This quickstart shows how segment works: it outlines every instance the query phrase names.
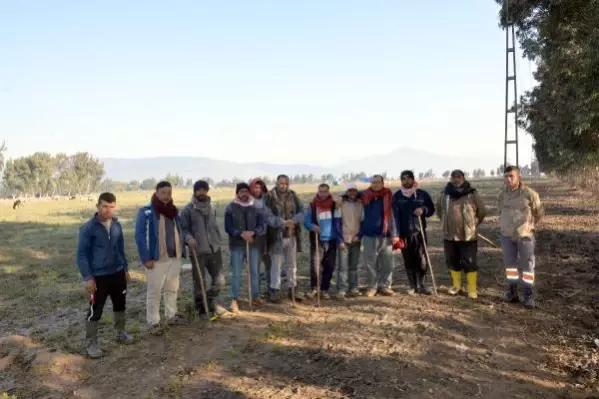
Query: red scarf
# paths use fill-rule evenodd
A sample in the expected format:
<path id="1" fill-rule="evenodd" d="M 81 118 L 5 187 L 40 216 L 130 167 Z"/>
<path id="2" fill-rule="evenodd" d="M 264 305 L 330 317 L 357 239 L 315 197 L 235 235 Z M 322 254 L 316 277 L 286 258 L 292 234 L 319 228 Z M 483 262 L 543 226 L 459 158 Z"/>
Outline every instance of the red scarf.
<path id="1" fill-rule="evenodd" d="M 178 209 L 174 204 L 172 200 L 169 203 L 165 204 L 159 200 L 155 194 L 151 197 L 151 204 L 157 213 L 163 215 L 167 218 L 172 220 L 176 217 L 178 213 Z"/>
<path id="2" fill-rule="evenodd" d="M 328 211 L 332 210 L 333 204 L 333 199 L 331 195 L 324 199 L 321 199 L 318 195 L 312 200 L 311 205 L 312 207 L 319 210 Z"/>
<path id="3" fill-rule="evenodd" d="M 392 192 L 389 188 L 384 187 L 379 191 L 373 191 L 371 187 L 362 192 L 362 199 L 365 206 L 369 205 L 373 201 L 382 197 L 383 199 L 383 232 L 385 235 L 388 231 L 391 212 L 391 208 Z"/>

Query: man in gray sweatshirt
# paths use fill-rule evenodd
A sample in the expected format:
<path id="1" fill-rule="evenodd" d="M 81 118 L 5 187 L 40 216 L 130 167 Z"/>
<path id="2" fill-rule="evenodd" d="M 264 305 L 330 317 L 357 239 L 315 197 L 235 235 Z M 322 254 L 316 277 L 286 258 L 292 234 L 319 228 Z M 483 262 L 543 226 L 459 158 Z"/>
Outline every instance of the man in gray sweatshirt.
<path id="1" fill-rule="evenodd" d="M 222 240 L 216 217 L 216 210 L 212 203 L 209 195 L 209 185 L 206 181 L 200 180 L 194 183 L 194 193 L 190 202 L 181 213 L 181 227 L 185 241 L 191 251 L 195 251 L 199 264 L 192 268 L 195 304 L 201 318 L 210 318 L 204 313 L 203 300 L 198 271 L 202 273 L 205 282 L 206 271 L 211 275 L 211 287 L 206 291 L 209 311 L 218 315 L 224 314 L 227 310 L 215 303 L 223 284 L 221 244 Z M 195 261 L 190 252 L 191 262 Z"/>

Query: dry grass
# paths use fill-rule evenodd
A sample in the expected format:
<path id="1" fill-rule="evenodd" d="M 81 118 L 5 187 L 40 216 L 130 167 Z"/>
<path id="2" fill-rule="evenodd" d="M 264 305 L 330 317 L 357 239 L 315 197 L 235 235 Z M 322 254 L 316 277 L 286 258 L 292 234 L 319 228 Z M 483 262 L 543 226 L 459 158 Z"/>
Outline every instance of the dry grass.
<path id="1" fill-rule="evenodd" d="M 73 260 L 78 226 L 93 213 L 93 201 L 31 201 L 15 212 L 6 201 L 0 204 L 0 329 L 2 336 L 23 335 L 28 339 L 11 337 L 0 340 L 0 390 L 20 398 L 325 398 L 446 398 L 452 397 L 525 398 L 585 397 L 597 388 L 598 359 L 592 341 L 599 316 L 593 289 L 597 282 L 597 204 L 583 194 L 545 181 L 536 183 L 549 213 L 539 232 L 538 273 L 539 310 L 531 312 L 517 306 L 509 306 L 499 301 L 503 273 L 499 250 L 481 245 L 479 255 L 481 269 L 480 298 L 476 303 L 450 296 L 430 297 L 359 298 L 341 303 L 331 300 L 318 309 L 308 303 L 292 308 L 287 304 L 267 306 L 251 314 L 247 312 L 209 324 L 194 320 L 191 325 L 169 330 L 163 338 L 149 337 L 144 330 L 144 276 L 137 264 L 132 227 L 135 210 L 149 200 L 149 193 L 125 193 L 117 195 L 134 279 L 128 292 L 129 325 L 139 340 L 135 345 L 123 348 L 113 343 L 109 304 L 103 320 L 100 340 L 107 357 L 93 362 L 81 356 L 86 297 Z M 447 284 L 437 221 L 431 221 L 431 256 L 440 286 Z M 191 310 L 191 275 L 185 270 L 181 278 L 180 307 Z M 499 181 L 477 182 L 492 212 Z M 301 289 L 308 287 L 307 252 L 299 258 Z M 490 217 L 482 232 L 491 239 L 497 239 L 497 217 Z M 394 284 L 401 290 L 406 280 L 398 258 Z M 212 193 L 221 206 L 234 195 L 230 189 Z M 188 199 L 188 190 L 176 190 L 175 201 L 181 207 Z M 315 187 L 294 187 L 306 198 Z M 441 185 L 431 184 L 425 187 L 435 196 Z"/>

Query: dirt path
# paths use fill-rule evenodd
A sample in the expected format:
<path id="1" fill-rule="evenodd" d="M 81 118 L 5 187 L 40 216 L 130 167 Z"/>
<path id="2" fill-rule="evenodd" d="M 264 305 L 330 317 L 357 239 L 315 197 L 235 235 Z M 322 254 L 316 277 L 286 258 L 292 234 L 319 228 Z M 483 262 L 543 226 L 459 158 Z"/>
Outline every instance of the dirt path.
<path id="1" fill-rule="evenodd" d="M 268 306 L 251 314 L 247 312 L 209 324 L 196 321 L 188 326 L 172 329 L 163 338 L 147 337 L 128 349 L 109 345 L 107 356 L 100 361 L 89 361 L 79 355 L 50 351 L 25 339 L 4 340 L 0 345 L 0 384 L 12 384 L 20 398 L 283 398 L 446 398 L 465 397 L 496 398 L 591 398 L 592 392 L 598 392 L 599 357 L 593 339 L 598 337 L 599 303 L 595 297 L 599 256 L 597 225 L 598 205 L 583 194 L 544 183 L 536 186 L 546 206 L 547 216 L 538 233 L 538 309 L 534 311 L 501 302 L 503 272 L 499 250 L 481 244 L 479 259 L 482 268 L 480 298 L 475 302 L 442 294 L 438 298 L 427 297 L 359 298 L 342 303 L 332 300 L 317 309 L 312 304 Z M 448 280 L 439 245 L 438 221 L 431 224 L 431 255 L 439 284 L 447 286 Z M 497 218 L 491 217 L 482 233 L 497 241 Z M 395 277 L 398 290 L 405 290 L 404 272 L 399 261 Z M 486 197 L 492 209 L 494 192 Z"/>

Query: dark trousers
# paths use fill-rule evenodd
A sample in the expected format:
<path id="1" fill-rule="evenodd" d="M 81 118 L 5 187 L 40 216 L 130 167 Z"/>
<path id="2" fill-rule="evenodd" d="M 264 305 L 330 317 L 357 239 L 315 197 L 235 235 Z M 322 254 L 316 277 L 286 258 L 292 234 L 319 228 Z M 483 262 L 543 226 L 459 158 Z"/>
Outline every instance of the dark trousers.
<path id="1" fill-rule="evenodd" d="M 113 274 L 94 277 L 97 289 L 94 295 L 94 304 L 90 299 L 90 309 L 87 314 L 87 321 L 97 321 L 101 318 L 107 298 L 110 297 L 113 307 L 113 312 L 123 312 L 126 308 L 126 300 L 127 284 L 125 271 L 121 271 Z"/>
<path id="2" fill-rule="evenodd" d="M 478 271 L 478 268 L 476 259 L 477 255 L 478 241 L 454 241 L 444 240 L 444 251 L 447 268 L 456 271 L 463 271 L 467 273 Z"/>
<path id="3" fill-rule="evenodd" d="M 328 291 L 330 288 L 331 281 L 335 268 L 338 244 L 336 240 L 332 240 L 330 241 L 319 241 L 320 259 L 320 264 L 318 267 L 322 266 L 322 269 L 320 281 L 320 291 Z M 311 289 L 317 289 L 316 262 L 316 249 L 315 244 L 311 243 L 310 248 L 310 271 Z"/>
<path id="4" fill-rule="evenodd" d="M 196 309 L 199 313 L 204 313 L 203 297 L 201 291 L 200 278 L 198 272 L 201 272 L 204 280 L 209 311 L 214 313 L 215 307 L 215 300 L 218 296 L 222 287 L 222 254 L 220 250 L 212 253 L 197 254 L 199 265 L 195 265 L 195 261 L 193 256 L 191 257 L 192 265 L 193 289 Z M 210 274 L 211 280 L 211 285 L 209 289 L 207 286 L 206 271 Z"/>
<path id="5" fill-rule="evenodd" d="M 415 289 L 419 286 L 423 286 L 427 266 L 422 235 L 418 233 L 405 238 L 406 246 L 401 250 L 408 279 L 410 288 Z"/>
<path id="6" fill-rule="evenodd" d="M 264 271 L 266 283 L 267 292 L 270 286 L 270 282 L 271 264 L 272 266 L 270 254 L 268 253 L 267 242 L 266 236 L 259 236 L 258 239 L 258 246 L 260 251 L 261 257 L 260 261 L 264 266 Z M 260 271 L 260 264 L 258 268 Z"/>

